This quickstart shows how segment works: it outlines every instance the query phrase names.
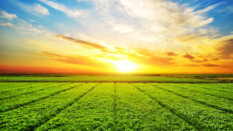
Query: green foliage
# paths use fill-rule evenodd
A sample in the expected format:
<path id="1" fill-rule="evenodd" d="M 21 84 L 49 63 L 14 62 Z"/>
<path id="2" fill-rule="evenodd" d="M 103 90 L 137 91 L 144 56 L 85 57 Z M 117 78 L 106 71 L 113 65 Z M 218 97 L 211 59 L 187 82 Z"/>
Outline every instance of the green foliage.
<path id="1" fill-rule="evenodd" d="M 124 130 L 194 130 L 194 128 L 187 123 L 171 113 L 169 110 L 165 109 L 153 100 L 143 93 L 136 89 L 133 85 L 127 84 L 122 84 L 118 83 L 116 87 L 117 100 L 117 130 L 121 131 Z"/>
<path id="2" fill-rule="evenodd" d="M 54 84 L 50 84 L 48 88 L 46 90 L 42 90 L 35 92 L 30 93 L 21 95 L 20 96 L 7 99 L 1 100 L 0 103 L 0 112 L 7 111 L 12 109 L 17 108 L 24 105 L 31 104 L 29 103 L 34 102 L 50 96 L 72 87 L 72 85 L 70 84 L 66 84 L 66 86 L 62 86 L 62 84 L 58 83 L 52 83 Z"/>
<path id="3" fill-rule="evenodd" d="M 45 124 L 39 127 L 37 130 L 46 130 L 58 128 L 61 130 L 65 130 L 65 127 L 71 127 L 73 131 L 74 130 L 82 130 L 80 131 L 86 130 L 90 131 L 97 130 L 114 130 L 114 85 L 113 83 L 110 83 L 106 84 L 102 84 L 98 86 L 90 92 L 87 94 L 77 102 L 76 102 L 72 105 L 53 118 Z"/>
<path id="4" fill-rule="evenodd" d="M 42 100 L 31 103 L 25 106 L 20 107 L 20 108 L 5 112 L 0 113 L 0 118 L 1 122 L 0 123 L 5 123 L 0 126 L 0 128 L 7 130 L 33 130 L 37 127 L 49 120 L 51 118 L 55 116 L 64 109 L 69 106 L 87 92 L 94 86 L 97 84 L 95 83 L 91 83 L 93 84 L 87 84 L 83 86 L 79 84 L 72 84 L 60 86 L 57 87 L 58 89 L 63 87 L 64 90 L 64 88 L 75 87 L 71 89 L 60 93 Z M 59 122 L 55 124 L 59 125 Z"/>
<path id="5" fill-rule="evenodd" d="M 169 85 L 160 85 L 158 84 L 160 88 L 159 88 L 156 86 L 151 85 L 147 84 L 133 84 L 136 86 L 142 91 L 146 94 L 171 111 L 175 114 L 193 125 L 199 130 L 233 130 L 233 114 L 231 113 L 226 112 L 222 110 L 216 109 L 216 108 L 212 106 L 212 107 L 209 106 L 204 103 L 201 103 L 194 100 L 198 97 L 191 99 L 186 97 L 180 96 L 176 93 L 167 91 L 168 90 L 160 89 L 165 87 Z M 183 91 L 178 92 L 183 94 Z M 191 90 L 189 94 L 192 94 Z M 202 98 L 205 96 L 204 94 Z M 208 101 L 208 99 L 205 100 Z M 221 103 L 224 104 L 224 102 Z"/>
<path id="6" fill-rule="evenodd" d="M 56 82 L 65 82 L 63 81 L 70 82 L 83 82 L 87 81 L 98 82 L 216 82 L 218 81 L 210 80 L 195 79 L 185 78 L 176 78 L 172 77 L 156 76 L 97 76 L 79 75 L 75 75 L 77 76 L 73 76 L 55 77 L 26 77 L 6 76 L 2 76 L 0 77 L 0 81 L 21 81 L 28 82 L 26 81 L 39 82 L 45 82 L 49 81 Z"/>
<path id="7" fill-rule="evenodd" d="M 141 83 L 68 83 L 44 83 L 40 82 L 36 83 L 5 83 L 0 83 L 0 130 L 16 130 L 28 131 L 35 130 L 39 131 L 43 130 L 84 131 L 104 130 L 108 131 L 137 130 L 221 130 L 233 130 L 233 84 L 227 84 L 215 83 L 209 84 L 189 84 L 149 83 L 145 84 Z M 116 80 L 126 79 L 118 77 Z M 115 77 L 105 78 L 109 80 Z M 137 77 L 128 79 L 135 79 Z M 104 78 L 98 78 L 99 80 Z"/>

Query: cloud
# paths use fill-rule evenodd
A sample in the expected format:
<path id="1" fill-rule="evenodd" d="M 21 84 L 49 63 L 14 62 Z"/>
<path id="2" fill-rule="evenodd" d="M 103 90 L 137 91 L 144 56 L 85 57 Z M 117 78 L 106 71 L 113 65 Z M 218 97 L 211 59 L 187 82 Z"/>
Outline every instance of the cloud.
<path id="1" fill-rule="evenodd" d="M 215 11 L 221 13 L 225 13 L 229 14 L 233 13 L 233 5 L 229 6 L 226 6 L 225 8 Z"/>
<path id="2" fill-rule="evenodd" d="M 2 21 L 0 21 L 0 26 L 7 26 L 14 27 L 14 25 L 10 23 L 9 22 L 5 23 Z"/>
<path id="3" fill-rule="evenodd" d="M 207 24 L 211 23 L 213 20 L 213 18 L 207 18 L 203 15 L 207 12 L 215 8 L 218 4 L 213 5 L 201 10 L 194 12 L 195 8 L 187 7 L 187 5 L 178 5 L 178 3 L 174 3 L 170 1 L 166 1 L 158 0 L 157 1 L 151 0 L 139 0 L 136 2 L 133 0 L 120 0 L 120 2 L 125 8 L 126 12 L 130 15 L 134 17 L 138 17 L 156 22 L 157 23 L 162 23 L 168 25 L 180 25 L 194 27 L 200 27 Z"/>
<path id="4" fill-rule="evenodd" d="M 90 57 L 78 55 L 74 56 L 67 56 L 54 53 L 43 51 L 45 52 L 40 52 L 39 55 L 41 55 L 48 56 L 52 58 L 52 60 L 58 61 L 71 64 L 82 65 L 87 66 L 100 68 L 107 69 L 112 68 L 112 64 L 100 62 L 100 61 L 90 58 Z"/>
<path id="5" fill-rule="evenodd" d="M 167 54 L 169 56 L 177 56 L 178 54 L 173 53 L 175 52 L 165 52 L 165 54 Z"/>
<path id="6" fill-rule="evenodd" d="M 186 64 L 183 66 L 195 67 L 199 67 L 199 65 L 193 64 Z"/>
<path id="7" fill-rule="evenodd" d="M 93 73 L 93 71 L 77 68 L 73 68 L 51 67 L 39 67 L 39 64 L 38 67 L 30 66 L 31 65 L 26 66 L 14 65 L 1 65 L 0 63 L 0 73 Z"/>
<path id="8" fill-rule="evenodd" d="M 32 22 L 36 22 L 36 20 L 28 19 L 28 20 Z"/>
<path id="9" fill-rule="evenodd" d="M 223 2 L 219 3 L 218 3 L 210 6 L 204 9 L 200 10 L 195 13 L 199 14 L 203 14 L 215 8 L 219 5 L 225 3 Z"/>
<path id="10" fill-rule="evenodd" d="M 145 48 L 140 48 L 142 49 L 135 49 L 134 52 L 136 53 L 131 53 L 125 54 L 128 58 L 129 59 L 136 63 L 143 65 L 146 65 L 158 67 L 166 67 L 173 66 L 174 64 L 173 60 L 174 60 L 173 58 L 169 58 L 165 57 L 157 56 L 158 54 L 155 52 L 151 50 L 149 50 Z"/>
<path id="11" fill-rule="evenodd" d="M 48 9 L 44 7 L 39 4 L 35 4 L 34 3 L 33 8 L 34 11 L 39 13 L 43 15 L 49 15 L 49 13 Z"/>
<path id="12" fill-rule="evenodd" d="M 208 39 L 207 37 L 198 35 L 199 34 L 186 34 L 188 35 L 184 35 L 174 38 L 174 40 L 187 45 L 188 44 L 198 44 L 202 42 L 203 40 Z"/>
<path id="13" fill-rule="evenodd" d="M 82 11 L 78 10 L 74 10 L 70 9 L 63 5 L 62 4 L 47 0 L 39 0 L 42 2 L 55 9 L 63 12 L 68 16 L 71 17 L 76 17 L 82 15 Z"/>
<path id="14" fill-rule="evenodd" d="M 0 21 L 0 26 L 9 26 L 19 30 L 23 31 L 23 33 L 30 33 L 37 34 L 45 32 L 45 30 L 43 30 L 43 26 L 40 25 L 38 26 L 39 28 L 34 27 L 33 25 L 23 20 L 24 19 L 19 18 L 14 14 L 10 14 L 4 11 L 3 12 L 0 8 L 1 13 L 0 17 L 10 20 L 13 20 L 14 18 L 18 18 L 17 21 L 19 23 L 15 23 L 13 26 L 13 24 L 9 22 L 5 22 L 1 20 Z M 28 19 L 30 20 L 28 21 L 34 21 L 32 20 Z"/>
<path id="15" fill-rule="evenodd" d="M 195 65 L 197 64 L 186 64 L 183 66 L 194 67 L 207 67 L 212 68 L 210 67 L 214 68 L 218 68 L 216 67 L 223 68 L 229 68 L 233 67 L 233 66 L 229 65 L 224 65 L 212 64 L 206 63 L 208 64 Z"/>
<path id="16" fill-rule="evenodd" d="M 101 45 L 96 43 L 94 43 L 87 41 L 77 39 L 71 38 L 73 37 L 69 37 L 62 35 L 56 35 L 57 38 L 62 38 L 60 39 L 68 40 L 75 43 L 85 45 L 86 47 L 90 47 L 96 49 L 98 49 L 105 52 L 106 51 L 108 50 L 107 47 Z"/>
<path id="17" fill-rule="evenodd" d="M 216 49 L 216 50 L 218 53 L 220 59 L 233 59 L 233 39 L 228 39 L 230 40 L 226 40 L 220 43 L 218 43 L 222 45 L 217 48 Z"/>
<path id="18" fill-rule="evenodd" d="M 199 63 L 203 62 L 207 62 L 208 60 L 209 59 L 196 60 L 194 56 L 190 55 L 187 53 L 185 53 L 182 57 L 189 59 L 190 61 Z M 202 57 L 204 56 L 200 56 L 198 57 Z"/>
<path id="19" fill-rule="evenodd" d="M 22 19 L 19 19 L 17 24 L 15 24 L 14 28 L 20 30 L 24 33 L 37 34 L 43 33 L 46 31 L 42 28 L 44 27 L 39 25 L 38 28 L 27 22 Z"/>
<path id="20" fill-rule="evenodd" d="M 116 25 L 113 29 L 113 31 L 118 31 L 122 33 L 125 33 L 132 32 L 134 29 L 129 26 L 123 25 Z"/>
<path id="21" fill-rule="evenodd" d="M 203 62 L 207 62 L 208 60 L 209 59 L 197 60 L 192 59 L 191 61 L 194 62 L 199 62 L 199 63 Z"/>
<path id="22" fill-rule="evenodd" d="M 218 67 L 218 65 L 214 64 L 202 64 L 202 66 L 207 67 Z"/>
<path id="23" fill-rule="evenodd" d="M 23 9 L 23 10 L 28 12 L 29 13 L 36 15 L 40 14 L 41 15 L 49 15 L 49 10 L 45 7 L 44 7 L 37 3 L 31 4 L 26 4 L 16 0 L 11 0 L 12 3 L 18 6 Z"/>
<path id="24" fill-rule="evenodd" d="M 207 34 L 208 33 L 207 29 L 199 29 L 199 33 L 202 34 Z"/>
<path id="25" fill-rule="evenodd" d="M 145 48 L 136 49 L 132 50 L 128 50 L 124 48 L 119 47 L 115 47 L 116 50 L 111 52 L 109 50 L 109 53 L 105 54 L 104 53 L 100 55 L 96 55 L 96 57 L 101 58 L 113 60 L 116 60 L 127 59 L 137 64 L 138 65 L 152 66 L 157 67 L 169 67 L 174 65 L 175 63 L 172 61 L 175 59 L 171 58 L 168 58 L 164 56 L 164 57 L 155 52 L 151 50 L 149 50 Z"/>
<path id="26" fill-rule="evenodd" d="M 167 67 L 174 66 L 174 63 L 172 61 L 175 59 L 163 57 L 153 56 L 154 55 L 150 56 L 146 57 L 147 58 L 133 54 L 128 54 L 127 56 L 129 60 L 130 60 L 141 65 L 144 65 L 158 67 Z"/>
<path id="27" fill-rule="evenodd" d="M 135 0 L 91 0 L 96 5 L 89 12 L 87 16 L 83 19 L 76 18 L 75 21 L 79 22 L 80 25 L 85 28 L 83 32 L 91 32 L 97 37 L 102 34 L 106 37 L 101 39 L 102 41 L 107 40 L 107 43 L 111 43 L 109 39 L 110 37 L 114 44 L 118 44 L 120 46 L 139 46 L 149 48 L 160 49 L 168 49 L 177 52 L 178 48 L 182 46 L 182 48 L 192 48 L 191 46 L 183 45 L 173 40 L 173 38 L 187 34 L 197 34 L 200 28 L 204 27 L 199 31 L 206 34 L 210 33 L 209 30 L 210 26 L 205 26 L 213 21 L 214 19 L 210 17 L 205 13 L 216 8 L 219 4 L 208 6 L 201 10 L 198 9 L 197 6 L 193 7 L 188 7 L 191 5 L 185 4 L 180 4 L 177 2 L 173 2 L 169 0 L 137 0 L 135 3 Z M 172 50 L 172 48 L 176 48 L 176 50 Z"/>
<path id="28" fill-rule="evenodd" d="M 232 64 L 230 65 L 219 65 L 219 67 L 223 68 L 232 68 L 233 67 Z M 232 70 L 233 69 L 231 69 L 231 70 Z M 229 73 L 229 72 L 228 71 L 228 73 Z"/>
<path id="29" fill-rule="evenodd" d="M 17 18 L 17 15 L 15 14 L 10 14 L 5 11 L 4 11 L 0 9 L 1 13 L 0 12 L 0 17 L 5 19 L 12 20 L 15 18 Z"/>
<path id="30" fill-rule="evenodd" d="M 190 55 L 187 53 L 185 53 L 182 57 L 192 60 L 195 59 L 192 55 Z"/>
<path id="31" fill-rule="evenodd" d="M 215 58 L 211 60 L 217 61 L 220 59 L 217 58 Z"/>

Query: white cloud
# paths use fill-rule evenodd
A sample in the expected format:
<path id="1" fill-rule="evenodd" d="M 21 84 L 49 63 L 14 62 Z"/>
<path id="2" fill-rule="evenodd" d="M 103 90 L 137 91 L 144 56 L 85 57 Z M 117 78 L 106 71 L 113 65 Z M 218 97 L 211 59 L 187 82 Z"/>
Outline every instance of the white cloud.
<path id="1" fill-rule="evenodd" d="M 39 4 L 35 4 L 34 3 L 33 8 L 34 11 L 39 13 L 43 15 L 49 15 L 49 13 L 48 9 L 44 7 Z"/>
<path id="2" fill-rule="evenodd" d="M 215 11 L 218 12 L 223 13 L 221 12 L 229 13 L 227 14 L 233 13 L 233 5 L 229 6 L 228 6 L 220 10 Z"/>
<path id="3" fill-rule="evenodd" d="M 220 2 L 222 3 L 218 3 L 213 5 L 201 10 L 200 10 L 195 13 L 202 14 L 203 14 L 213 9 L 219 5 L 225 2 Z"/>
<path id="4" fill-rule="evenodd" d="M 47 32 L 43 29 L 45 28 L 41 25 L 38 25 L 38 27 L 36 27 L 31 24 L 27 22 L 22 19 L 19 18 L 18 21 L 19 22 L 13 25 L 12 23 L 7 22 L 7 23 L 5 22 L 0 20 L 0 26 L 9 26 L 15 28 L 15 29 L 20 30 L 24 33 L 37 34 Z"/>
<path id="5" fill-rule="evenodd" d="M 65 35 L 63 36 L 70 37 L 70 34 L 68 33 L 62 33 Z"/>
<path id="6" fill-rule="evenodd" d="M 96 39 L 105 39 L 109 43 L 113 44 L 120 46 L 131 46 L 138 47 L 142 46 L 155 49 L 162 49 L 161 46 L 165 49 L 177 48 L 177 51 L 179 46 L 184 46 L 172 40 L 175 38 L 187 34 L 197 34 L 201 32 L 207 35 L 211 34 L 210 30 L 206 33 L 204 30 L 208 30 L 212 26 L 204 26 L 210 23 L 215 19 L 207 16 L 208 11 L 212 10 L 216 7 L 222 3 L 220 3 L 206 7 L 200 10 L 197 10 L 196 7 L 190 7 L 186 4 L 181 5 L 178 3 L 173 2 L 169 0 L 92 0 L 95 4 L 95 8 L 88 13 L 88 17 L 81 20 L 79 19 L 74 19 L 84 26 L 86 32 L 91 31 L 94 36 L 100 36 L 100 32 L 104 32 L 106 38 L 100 37 Z M 110 37 L 114 42 L 110 41 Z M 198 29 L 205 29 L 200 31 Z"/>
<path id="7" fill-rule="evenodd" d="M 118 25 L 113 28 L 114 31 L 118 31 L 122 33 L 125 33 L 132 32 L 134 29 L 129 26 L 123 25 Z"/>
<path id="8" fill-rule="evenodd" d="M 28 20 L 32 22 L 36 22 L 36 20 L 28 19 Z"/>
<path id="9" fill-rule="evenodd" d="M 38 28 L 42 28 L 41 29 L 45 27 L 42 25 L 38 25 Z"/>
<path id="10" fill-rule="evenodd" d="M 187 26 L 197 28 L 195 27 L 200 27 L 207 24 L 211 23 L 213 20 L 213 18 L 206 18 L 203 14 L 220 4 L 217 4 L 213 5 L 201 10 L 195 12 L 194 9 L 196 8 L 187 7 L 187 5 L 178 5 L 178 3 L 174 3 L 169 1 L 165 1 L 157 0 L 158 1 L 150 0 L 137 0 L 135 3 L 135 0 L 120 0 L 120 2 L 124 7 L 127 13 L 131 16 L 150 21 L 159 24 L 166 25 L 176 25 Z"/>
<path id="11" fill-rule="evenodd" d="M 49 10 L 45 7 L 41 6 L 41 5 L 36 3 L 32 5 L 26 4 L 18 1 L 14 1 L 12 2 L 21 8 L 29 13 L 36 15 L 40 15 L 38 14 L 43 15 L 49 15 Z"/>
<path id="12" fill-rule="evenodd" d="M 7 26 L 14 27 L 14 25 L 8 22 L 6 23 L 2 21 L 0 21 L 0 26 Z"/>
<path id="13" fill-rule="evenodd" d="M 59 3 L 56 3 L 52 1 L 46 0 L 39 0 L 42 2 L 48 5 L 57 10 L 64 12 L 67 16 L 72 17 L 76 17 L 81 15 L 82 13 L 82 11 L 78 10 L 74 10 L 70 9 L 63 5 Z"/>
<path id="14" fill-rule="evenodd" d="M 31 24 L 27 22 L 22 19 L 19 19 L 17 26 L 16 24 L 15 27 L 16 29 L 20 30 L 24 33 L 37 34 L 43 33 L 46 31 L 42 28 L 44 27 L 39 25 L 38 28 L 37 28 Z"/>
<path id="15" fill-rule="evenodd" d="M 0 11 L 1 11 L 0 16 L 2 18 L 3 18 L 10 20 L 14 20 L 12 19 L 17 18 L 17 15 L 13 14 L 10 14 L 5 11 L 1 10 Z"/>

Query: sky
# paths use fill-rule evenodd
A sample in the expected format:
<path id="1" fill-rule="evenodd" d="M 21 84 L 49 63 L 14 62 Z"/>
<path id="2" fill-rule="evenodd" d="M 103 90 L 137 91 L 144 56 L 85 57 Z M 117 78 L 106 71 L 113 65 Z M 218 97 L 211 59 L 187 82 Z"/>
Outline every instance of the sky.
<path id="1" fill-rule="evenodd" d="M 184 0 L 29 0 L 0 0 L 0 73 L 116 73 L 120 72 L 129 73 L 228 73 L 233 73 L 233 0 L 194 0 L 190 1 Z"/>

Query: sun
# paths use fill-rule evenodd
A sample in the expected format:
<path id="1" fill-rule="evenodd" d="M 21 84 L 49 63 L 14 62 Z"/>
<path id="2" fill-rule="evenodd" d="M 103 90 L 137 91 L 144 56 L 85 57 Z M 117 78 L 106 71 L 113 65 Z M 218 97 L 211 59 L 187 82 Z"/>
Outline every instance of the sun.
<path id="1" fill-rule="evenodd" d="M 116 67 L 118 70 L 118 71 L 123 72 L 133 72 L 131 71 L 135 70 L 136 66 L 137 68 L 136 64 L 135 64 L 128 60 L 120 60 L 118 61 L 117 61 L 114 63 Z"/>

